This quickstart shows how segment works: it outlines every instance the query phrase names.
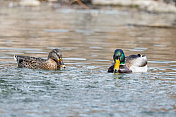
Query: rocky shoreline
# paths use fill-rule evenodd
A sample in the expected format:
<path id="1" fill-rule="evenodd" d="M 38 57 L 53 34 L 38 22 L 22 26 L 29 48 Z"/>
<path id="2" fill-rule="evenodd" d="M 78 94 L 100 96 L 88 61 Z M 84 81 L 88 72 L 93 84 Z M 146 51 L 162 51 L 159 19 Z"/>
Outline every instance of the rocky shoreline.
<path id="1" fill-rule="evenodd" d="M 92 0 L 92 4 L 95 5 L 112 5 L 126 7 L 134 7 L 145 10 L 155 12 L 172 12 L 176 13 L 176 0 Z"/>
<path id="2" fill-rule="evenodd" d="M 35 7 L 40 6 L 42 2 L 45 2 L 50 4 L 53 3 L 58 3 L 62 5 L 62 3 L 67 3 L 68 5 L 72 5 L 74 2 L 74 4 L 78 4 L 84 6 L 81 8 L 86 8 L 87 5 L 91 7 L 102 6 L 112 6 L 123 7 L 136 8 L 141 10 L 145 10 L 151 12 L 174 13 L 176 13 L 176 0 L 71 0 L 73 1 L 67 0 L 7 0 L 11 3 L 9 5 L 10 7 L 14 5 L 15 4 L 17 4 L 21 6 L 28 7 Z"/>

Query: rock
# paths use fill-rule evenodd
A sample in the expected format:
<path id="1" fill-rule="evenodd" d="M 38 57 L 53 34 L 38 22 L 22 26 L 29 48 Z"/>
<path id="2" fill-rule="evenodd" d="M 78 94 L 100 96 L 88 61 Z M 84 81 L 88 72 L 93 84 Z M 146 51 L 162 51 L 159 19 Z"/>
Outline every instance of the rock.
<path id="1" fill-rule="evenodd" d="M 97 5 L 112 5 L 127 6 L 134 6 L 145 10 L 157 12 L 175 12 L 176 14 L 176 10 L 175 3 L 173 1 L 168 3 L 167 4 L 165 0 L 92 0 L 92 4 Z"/>
<path id="2" fill-rule="evenodd" d="M 49 2 L 57 2 L 59 0 L 46 0 Z"/>
<path id="3" fill-rule="evenodd" d="M 21 0 L 19 4 L 20 4 L 20 6 L 30 7 L 39 6 L 40 5 L 40 1 L 36 0 Z"/>
<path id="4" fill-rule="evenodd" d="M 124 6 L 132 4 L 132 0 L 92 0 L 92 4 L 99 5 L 124 5 Z"/>

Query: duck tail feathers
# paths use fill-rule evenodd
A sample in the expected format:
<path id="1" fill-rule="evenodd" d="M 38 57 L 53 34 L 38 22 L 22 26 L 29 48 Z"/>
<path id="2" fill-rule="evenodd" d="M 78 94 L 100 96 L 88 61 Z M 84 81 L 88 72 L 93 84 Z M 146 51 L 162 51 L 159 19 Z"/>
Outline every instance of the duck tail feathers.
<path id="1" fill-rule="evenodd" d="M 21 59 L 21 57 L 17 55 L 14 55 L 14 60 L 17 61 L 18 64 Z"/>
<path id="2" fill-rule="evenodd" d="M 14 60 L 17 61 L 17 57 L 18 56 L 14 55 Z"/>

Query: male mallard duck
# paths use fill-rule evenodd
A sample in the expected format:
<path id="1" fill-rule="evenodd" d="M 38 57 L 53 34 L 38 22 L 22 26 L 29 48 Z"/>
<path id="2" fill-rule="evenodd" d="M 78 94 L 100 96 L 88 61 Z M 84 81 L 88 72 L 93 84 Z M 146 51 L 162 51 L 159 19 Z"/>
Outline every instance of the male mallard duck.
<path id="1" fill-rule="evenodd" d="M 124 50 L 118 49 L 117 48 L 114 52 L 113 58 L 114 62 L 113 62 L 112 66 L 109 67 L 108 72 L 113 73 L 123 73 L 138 72 L 147 72 L 147 59 L 145 55 L 139 55 L 141 54 L 133 55 L 132 55 L 125 57 L 125 55 L 123 51 Z"/>
<path id="2" fill-rule="evenodd" d="M 49 51 L 48 59 L 36 58 L 37 57 L 23 56 L 15 55 L 14 58 L 17 62 L 18 66 L 18 67 L 22 68 L 23 67 L 33 69 L 38 69 L 53 70 L 58 70 L 62 67 L 66 68 L 65 67 L 65 66 L 62 59 L 62 53 L 60 49 L 53 49 L 50 53 Z"/>

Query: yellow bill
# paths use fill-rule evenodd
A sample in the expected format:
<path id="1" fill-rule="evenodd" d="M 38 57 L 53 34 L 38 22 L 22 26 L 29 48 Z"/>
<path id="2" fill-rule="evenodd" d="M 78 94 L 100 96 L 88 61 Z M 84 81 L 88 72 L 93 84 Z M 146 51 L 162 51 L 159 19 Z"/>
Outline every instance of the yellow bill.
<path id="1" fill-rule="evenodd" d="M 59 58 L 58 62 L 60 63 L 60 68 L 65 68 L 65 66 L 62 60 L 62 58 Z"/>
<path id="2" fill-rule="evenodd" d="M 118 73 L 118 72 L 120 65 L 120 60 L 119 59 L 115 59 L 114 69 L 114 73 Z"/>
<path id="3" fill-rule="evenodd" d="M 62 58 L 60 58 L 59 57 L 58 62 L 61 62 L 62 60 Z"/>

